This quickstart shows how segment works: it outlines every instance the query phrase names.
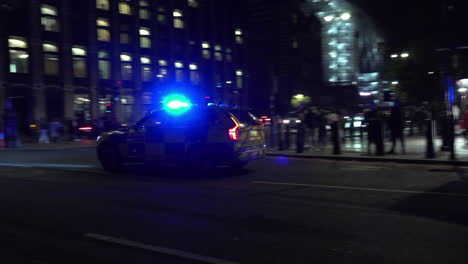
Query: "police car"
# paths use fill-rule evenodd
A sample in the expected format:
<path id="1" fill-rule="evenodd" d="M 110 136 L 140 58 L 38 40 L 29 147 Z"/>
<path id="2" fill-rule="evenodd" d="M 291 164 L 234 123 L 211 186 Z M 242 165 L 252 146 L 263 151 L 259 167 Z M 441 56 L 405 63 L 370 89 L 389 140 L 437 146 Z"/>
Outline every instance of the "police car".
<path id="1" fill-rule="evenodd" d="M 266 147 L 263 126 L 257 118 L 248 112 L 235 108 L 212 106 L 200 106 L 192 105 L 182 96 L 176 95 L 170 97 L 163 102 L 163 109 L 153 111 L 131 127 L 105 133 L 98 138 L 97 151 L 98 157 L 104 169 L 111 171 L 119 170 L 124 164 L 129 162 L 170 163 L 189 165 L 199 167 L 225 165 L 240 168 L 246 165 L 249 161 L 265 157 Z"/>

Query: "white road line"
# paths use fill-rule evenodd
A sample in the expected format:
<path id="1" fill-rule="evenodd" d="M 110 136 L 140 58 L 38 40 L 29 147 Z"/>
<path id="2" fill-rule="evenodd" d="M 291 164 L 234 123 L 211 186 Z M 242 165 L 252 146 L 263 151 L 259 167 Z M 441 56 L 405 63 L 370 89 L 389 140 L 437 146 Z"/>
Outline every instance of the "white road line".
<path id="1" fill-rule="evenodd" d="M 83 236 L 90 238 L 111 243 L 118 244 L 124 246 L 142 249 L 149 250 L 157 253 L 175 256 L 182 258 L 199 261 L 212 264 L 240 264 L 238 263 L 224 260 L 200 255 L 179 250 L 146 244 L 142 243 L 114 237 L 93 233 L 87 233 Z"/>
<path id="2" fill-rule="evenodd" d="M 255 181 L 252 183 L 261 184 L 275 185 L 290 186 L 298 186 L 316 188 L 336 189 L 349 190 L 369 191 L 382 192 L 402 193 L 413 194 L 422 194 L 437 195 L 441 195 L 467 198 L 468 194 L 454 193 L 435 192 L 427 191 L 429 192 L 423 191 L 400 190 L 392 189 L 387 189 L 369 188 L 355 187 L 341 186 L 325 185 L 305 184 L 295 183 L 275 182 L 259 181 Z"/>
<path id="3" fill-rule="evenodd" d="M 34 167 L 51 168 L 95 168 L 98 167 L 94 165 L 90 165 L 70 164 L 63 164 L 43 163 L 0 163 L 0 166 L 9 167 L 19 167 L 30 168 Z"/>

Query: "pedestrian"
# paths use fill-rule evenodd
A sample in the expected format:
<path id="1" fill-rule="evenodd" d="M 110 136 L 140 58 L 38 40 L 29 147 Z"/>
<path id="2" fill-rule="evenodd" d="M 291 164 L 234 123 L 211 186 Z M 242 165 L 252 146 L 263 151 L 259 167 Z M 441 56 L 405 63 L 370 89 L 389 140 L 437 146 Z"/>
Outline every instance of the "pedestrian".
<path id="1" fill-rule="evenodd" d="M 326 113 L 325 111 L 321 111 L 317 119 L 318 127 L 318 143 L 321 149 L 326 143 L 326 125 L 327 127 Z"/>
<path id="2" fill-rule="evenodd" d="M 306 142 L 310 142 L 312 147 L 313 146 L 317 143 L 316 135 L 317 123 L 317 118 L 316 109 L 314 108 L 310 108 L 307 112 L 305 118 L 305 124 L 307 128 L 306 138 Z M 308 140 L 310 137 L 310 141 Z"/>
<path id="3" fill-rule="evenodd" d="M 60 141 L 61 135 L 61 133 L 60 132 L 63 127 L 62 123 L 56 118 L 54 118 L 52 122 L 51 122 L 49 126 L 50 132 L 50 138 L 52 142 L 56 142 Z"/>
<path id="4" fill-rule="evenodd" d="M 463 115 L 462 123 L 462 127 L 461 127 L 464 131 L 465 144 L 468 145 L 468 109 L 467 109 L 463 112 L 462 117 Z"/>
<path id="5" fill-rule="evenodd" d="M 48 128 L 47 124 L 43 119 L 40 123 L 39 134 L 39 140 L 38 142 L 42 144 L 46 144 L 50 143 L 48 133 Z"/>
<path id="6" fill-rule="evenodd" d="M 403 154 L 405 154 L 405 148 L 403 131 L 404 127 L 404 122 L 402 113 L 400 108 L 398 102 L 395 102 L 393 107 L 392 108 L 389 120 L 389 124 L 391 132 L 392 147 L 388 154 L 394 154 L 397 140 L 399 140 L 401 145 L 402 153 Z"/>

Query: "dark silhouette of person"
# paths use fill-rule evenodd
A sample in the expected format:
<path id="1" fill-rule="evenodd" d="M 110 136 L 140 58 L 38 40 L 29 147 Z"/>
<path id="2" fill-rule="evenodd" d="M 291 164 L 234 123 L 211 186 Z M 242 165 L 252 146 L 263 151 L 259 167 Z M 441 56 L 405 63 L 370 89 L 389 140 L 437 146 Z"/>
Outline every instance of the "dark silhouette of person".
<path id="1" fill-rule="evenodd" d="M 405 153 L 405 148 L 403 131 L 404 127 L 404 121 L 402 113 L 398 103 L 396 101 L 394 105 L 392 108 L 391 113 L 389 119 L 389 124 L 391 132 L 391 136 L 392 144 L 391 150 L 387 153 L 392 154 L 394 154 L 397 140 L 401 140 L 400 141 L 402 152 L 404 155 Z"/>

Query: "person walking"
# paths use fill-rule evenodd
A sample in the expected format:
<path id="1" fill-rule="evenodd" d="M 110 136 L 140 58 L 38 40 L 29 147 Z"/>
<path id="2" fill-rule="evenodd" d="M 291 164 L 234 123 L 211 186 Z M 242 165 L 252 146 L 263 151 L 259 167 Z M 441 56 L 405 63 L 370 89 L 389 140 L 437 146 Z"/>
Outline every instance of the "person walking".
<path id="1" fill-rule="evenodd" d="M 52 142 L 56 142 L 60 141 L 61 135 L 61 133 L 60 132 L 63 127 L 62 123 L 56 118 L 54 118 L 54 120 L 50 123 L 49 127 L 50 131 L 50 138 Z"/>
<path id="2" fill-rule="evenodd" d="M 308 133 L 307 132 L 306 142 L 310 142 L 312 147 L 313 146 L 316 145 L 317 141 L 316 137 L 317 119 L 316 111 L 314 108 L 310 108 L 307 113 L 305 117 L 305 123 L 307 127 Z M 310 137 L 311 141 L 308 140 Z"/>
<path id="3" fill-rule="evenodd" d="M 50 143 L 48 133 L 48 127 L 46 122 L 45 121 L 41 121 L 39 127 L 40 125 L 39 132 L 39 138 L 38 142 L 40 143 L 44 143 L 46 144 Z"/>
<path id="4" fill-rule="evenodd" d="M 388 154 L 394 154 L 397 140 L 401 141 L 400 142 L 401 147 L 402 151 L 402 154 L 405 154 L 405 148 L 403 131 L 404 127 L 404 123 L 403 116 L 401 112 L 401 110 L 397 102 L 395 102 L 395 104 L 392 108 L 391 113 L 389 119 L 389 124 L 391 132 L 392 147 Z"/>

